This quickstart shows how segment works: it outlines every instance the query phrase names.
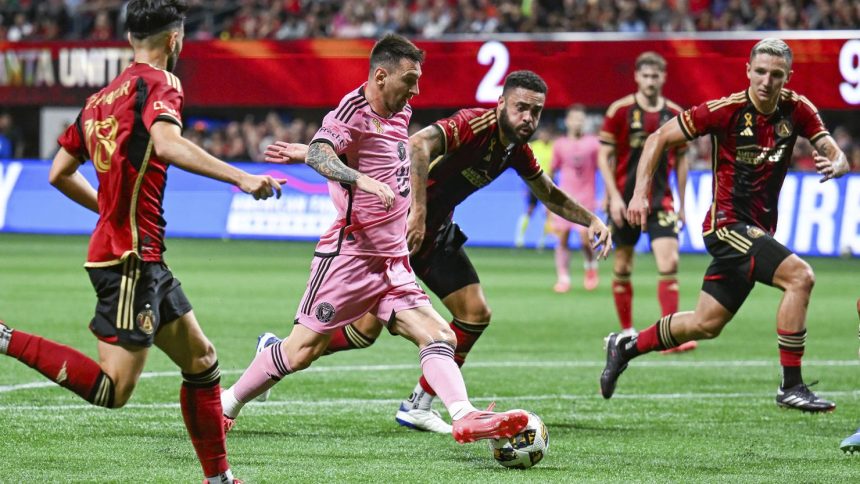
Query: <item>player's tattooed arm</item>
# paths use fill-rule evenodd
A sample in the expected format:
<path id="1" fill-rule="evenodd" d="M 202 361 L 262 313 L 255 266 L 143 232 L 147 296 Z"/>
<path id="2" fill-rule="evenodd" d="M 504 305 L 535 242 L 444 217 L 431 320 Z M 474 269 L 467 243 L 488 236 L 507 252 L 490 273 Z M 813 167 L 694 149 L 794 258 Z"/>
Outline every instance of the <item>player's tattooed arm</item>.
<path id="1" fill-rule="evenodd" d="M 527 181 L 528 186 L 537 198 L 542 201 L 547 208 L 554 213 L 570 221 L 587 227 L 589 240 L 592 240 L 592 248 L 596 249 L 600 248 L 597 254 L 598 259 L 606 258 L 612 246 L 611 234 L 608 228 L 599 217 L 576 201 L 558 187 L 546 173 L 542 173 L 537 178 Z"/>
<path id="2" fill-rule="evenodd" d="M 355 184 L 361 174 L 357 171 L 349 167 L 339 159 L 332 146 L 324 142 L 314 142 L 308 148 L 305 163 L 326 178 L 333 181 L 350 184 Z"/>
<path id="3" fill-rule="evenodd" d="M 445 140 L 441 130 L 434 124 L 421 130 L 410 137 L 409 142 L 411 165 L 411 174 L 412 202 L 407 224 L 407 243 L 411 253 L 416 253 L 421 246 L 425 236 L 426 206 L 426 191 L 430 162 L 445 153 Z"/>
<path id="4" fill-rule="evenodd" d="M 817 140 L 814 144 L 815 148 L 813 155 L 818 173 L 822 175 L 821 182 L 840 177 L 848 172 L 850 168 L 847 158 L 835 141 L 831 136 L 827 135 Z"/>
<path id="5" fill-rule="evenodd" d="M 534 194 L 550 211 L 567 220 L 587 227 L 595 216 L 591 211 L 584 207 L 559 188 L 546 173 L 542 173 L 541 175 L 534 179 L 527 181 L 528 186 Z"/>
<path id="6" fill-rule="evenodd" d="M 387 210 L 391 208 L 394 202 L 394 192 L 388 185 L 361 173 L 349 167 L 339 159 L 332 146 L 324 142 L 314 142 L 309 146 L 305 162 L 309 166 L 329 180 L 354 185 L 360 190 L 376 196 Z"/>

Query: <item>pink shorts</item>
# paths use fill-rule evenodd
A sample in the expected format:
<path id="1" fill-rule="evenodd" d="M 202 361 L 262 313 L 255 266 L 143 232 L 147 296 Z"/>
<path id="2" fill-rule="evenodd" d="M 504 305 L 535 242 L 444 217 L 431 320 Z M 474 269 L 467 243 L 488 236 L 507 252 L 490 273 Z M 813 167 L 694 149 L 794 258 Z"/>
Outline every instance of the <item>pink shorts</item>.
<path id="1" fill-rule="evenodd" d="M 393 321 L 394 315 L 400 311 L 431 305 L 429 298 L 417 283 L 407 256 L 395 257 L 342 255 L 314 258 L 311 265 L 310 278 L 296 315 L 296 321 L 315 332 L 325 334 L 352 323 L 368 312 L 372 313 L 386 325 Z"/>

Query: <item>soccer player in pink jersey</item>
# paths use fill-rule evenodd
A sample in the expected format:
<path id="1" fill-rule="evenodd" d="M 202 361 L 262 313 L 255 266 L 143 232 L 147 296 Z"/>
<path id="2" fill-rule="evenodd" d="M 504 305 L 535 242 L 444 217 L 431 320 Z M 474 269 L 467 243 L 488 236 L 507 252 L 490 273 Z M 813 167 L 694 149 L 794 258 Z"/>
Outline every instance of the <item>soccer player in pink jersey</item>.
<path id="1" fill-rule="evenodd" d="M 441 397 L 453 421 L 452 435 L 460 444 L 480 439 L 509 437 L 520 431 L 529 421 L 526 412 L 517 410 L 501 413 L 477 410 L 469 401 L 463 379 L 454 357 L 457 338 L 444 319 L 433 309 L 427 296 L 418 285 L 409 261 L 406 237 L 411 195 L 408 127 L 411 115 L 410 99 L 419 93 L 418 85 L 424 53 L 403 37 L 390 33 L 376 43 L 371 52 L 369 77 L 366 83 L 345 96 L 336 109 L 328 113 L 308 149 L 305 162 L 329 180 L 329 190 L 339 216 L 317 245 L 306 290 L 296 314 L 296 323 L 287 339 L 263 348 L 236 383 L 221 395 L 226 428 L 231 428 L 243 405 L 265 392 L 287 375 L 306 368 L 323 353 L 329 345 L 332 333 L 369 313 L 385 324 L 391 332 L 401 335 L 418 345 L 421 370 Z"/>
<path id="2" fill-rule="evenodd" d="M 562 190 L 576 200 L 584 207 L 593 212 L 596 204 L 595 195 L 595 177 L 597 170 L 597 155 L 600 145 L 597 136 L 585 133 L 586 113 L 584 106 L 579 103 L 568 108 L 565 121 L 567 131 L 566 136 L 556 139 L 553 146 L 552 154 L 551 175 L 559 172 L 559 185 Z M 598 284 L 597 261 L 585 228 L 553 213 L 550 220 L 559 239 L 555 249 L 555 256 L 557 279 L 554 290 L 559 293 L 567 293 L 570 289 L 570 256 L 569 239 L 571 230 L 576 230 L 582 242 L 585 274 L 583 283 L 586 290 L 592 291 Z"/>
<path id="3" fill-rule="evenodd" d="M 475 344 L 489 325 L 492 312 L 486 300 L 478 275 L 463 246 L 467 238 L 452 218 L 456 207 L 473 193 L 492 182 L 508 169 L 514 170 L 549 210 L 587 228 L 590 243 L 601 259 L 606 257 L 612 245 L 608 227 L 595 215 L 559 188 L 539 165 L 528 144 L 538 124 L 546 98 L 547 87 L 542 78 L 532 71 L 514 71 L 507 76 L 496 108 L 465 108 L 446 118 L 441 119 L 411 136 L 409 142 L 412 161 L 412 184 L 413 202 L 409 216 L 407 240 L 410 248 L 410 262 L 417 276 L 442 302 L 451 313 L 450 330 L 456 335 L 455 362 L 462 365 Z M 409 398 L 403 401 L 394 417 L 400 425 L 418 430 L 447 433 L 452 429 L 431 407 L 438 391 L 425 373 L 419 380 Z M 352 324 L 340 328 L 333 334 L 327 352 L 333 352 L 369 347 L 383 328 L 373 313 Z M 266 148 L 267 161 L 284 163 L 306 158 L 306 145 L 278 142 Z M 278 339 L 270 333 L 265 333 L 258 339 L 258 351 Z"/>

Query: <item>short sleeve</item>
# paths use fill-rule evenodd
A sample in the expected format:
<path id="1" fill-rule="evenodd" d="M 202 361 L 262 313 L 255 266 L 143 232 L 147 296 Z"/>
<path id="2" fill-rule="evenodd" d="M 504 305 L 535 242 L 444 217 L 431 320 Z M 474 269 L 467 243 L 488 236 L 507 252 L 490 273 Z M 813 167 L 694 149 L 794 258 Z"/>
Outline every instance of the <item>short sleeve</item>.
<path id="1" fill-rule="evenodd" d="M 439 120 L 434 123 L 434 126 L 439 129 L 442 133 L 445 145 L 444 154 L 458 150 L 463 144 L 474 138 L 472 127 L 469 121 L 477 118 L 476 116 L 470 115 L 470 111 L 465 110 L 461 110 L 450 117 Z"/>
<path id="2" fill-rule="evenodd" d="M 314 136 L 312 142 L 324 142 L 332 146 L 338 156 L 344 154 L 353 142 L 353 139 L 358 137 L 353 135 L 355 128 L 353 124 L 364 118 L 359 111 L 345 120 L 339 119 L 336 115 L 337 110 L 333 110 L 326 115 L 319 129 Z"/>
<path id="3" fill-rule="evenodd" d="M 68 153 L 82 161 L 89 157 L 86 149 L 84 133 L 80 112 L 75 121 L 67 127 L 65 131 L 58 137 L 58 144 Z"/>
<path id="4" fill-rule="evenodd" d="M 806 138 L 812 143 L 814 143 L 821 138 L 830 134 L 821 119 L 817 109 L 805 96 L 799 96 L 799 101 L 795 111 L 796 115 L 797 133 Z"/>
<path id="5" fill-rule="evenodd" d="M 524 143 L 518 150 L 513 159 L 512 166 L 521 178 L 528 181 L 538 178 L 543 172 L 530 146 Z"/>
<path id="6" fill-rule="evenodd" d="M 606 145 L 615 146 L 617 142 L 618 135 L 620 131 L 619 124 L 620 115 L 618 114 L 621 110 L 619 109 L 609 111 L 604 119 L 602 126 L 598 135 L 599 142 Z"/>
<path id="7" fill-rule="evenodd" d="M 713 101 L 700 104 L 684 111 L 677 117 L 679 124 L 684 135 L 688 140 L 692 140 L 703 135 L 712 133 L 723 124 L 725 116 L 731 113 L 733 110 L 726 108 L 732 104 L 720 101 Z"/>
<path id="8" fill-rule="evenodd" d="M 178 78 L 170 72 L 164 71 L 160 71 L 156 76 L 164 75 L 164 79 L 158 79 L 149 86 L 151 90 L 145 102 L 142 112 L 142 119 L 147 130 L 157 121 L 165 121 L 173 123 L 182 128 L 183 126 L 181 114 L 184 98 L 181 84 Z"/>

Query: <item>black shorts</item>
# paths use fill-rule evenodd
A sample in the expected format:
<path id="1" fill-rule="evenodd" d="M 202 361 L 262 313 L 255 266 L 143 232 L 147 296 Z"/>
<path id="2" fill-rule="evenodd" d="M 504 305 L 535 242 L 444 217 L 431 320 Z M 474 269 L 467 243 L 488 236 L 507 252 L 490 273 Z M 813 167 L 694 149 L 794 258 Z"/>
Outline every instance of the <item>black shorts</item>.
<path id="1" fill-rule="evenodd" d="M 678 238 L 679 229 L 678 216 L 674 211 L 652 211 L 647 218 L 647 230 L 651 244 L 656 239 L 666 237 Z M 610 216 L 608 223 L 612 236 L 613 242 L 619 246 L 635 246 L 641 235 L 641 230 L 639 226 L 630 226 L 625 219 L 621 227 L 617 227 Z"/>
<path id="2" fill-rule="evenodd" d="M 704 276 L 702 290 L 712 296 L 721 304 L 733 313 L 737 312 L 757 281 L 772 286 L 774 274 L 782 261 L 794 253 L 774 239 L 760 228 L 742 223 L 736 223 L 716 230 L 704 237 L 707 250 L 714 257 Z"/>
<path id="3" fill-rule="evenodd" d="M 479 279 L 476 271 L 465 252 L 463 245 L 468 238 L 453 221 L 448 220 L 436 233 L 435 237 L 423 245 L 421 250 L 414 256 L 410 258 L 410 262 L 417 275 L 431 291 L 441 299 L 460 289 L 469 285 L 479 283 Z"/>
<path id="4" fill-rule="evenodd" d="M 105 267 L 87 269 L 98 299 L 95 314 L 90 324 L 90 329 L 101 341 L 147 347 L 153 344 L 155 335 L 162 325 L 173 321 L 191 311 L 192 307 L 185 295 L 178 280 L 174 278 L 167 266 L 161 262 L 143 262 L 131 255 L 122 264 Z"/>

